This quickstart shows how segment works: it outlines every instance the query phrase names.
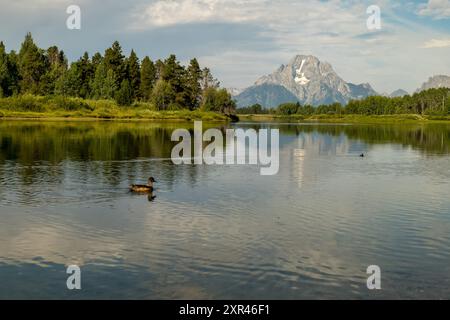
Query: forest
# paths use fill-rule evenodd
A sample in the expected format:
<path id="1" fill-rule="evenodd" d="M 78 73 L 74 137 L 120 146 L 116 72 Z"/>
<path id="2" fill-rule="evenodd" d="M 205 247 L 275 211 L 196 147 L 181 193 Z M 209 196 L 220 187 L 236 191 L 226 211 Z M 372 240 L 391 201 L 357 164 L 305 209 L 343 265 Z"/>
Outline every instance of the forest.
<path id="1" fill-rule="evenodd" d="M 402 97 L 370 96 L 364 99 L 358 100 L 352 100 L 346 105 L 335 103 L 327 105 L 320 105 L 315 107 L 310 105 L 302 105 L 298 102 L 281 104 L 277 108 L 265 109 L 259 104 L 237 109 L 237 114 L 270 114 L 290 116 L 295 115 L 307 116 L 316 115 L 349 115 L 353 114 L 358 115 L 374 116 L 379 115 L 394 115 L 409 114 L 439 116 L 445 116 L 450 114 L 450 88 L 436 88 L 414 93 L 413 95 L 406 95 Z"/>
<path id="2" fill-rule="evenodd" d="M 213 76 L 208 68 L 201 68 L 196 58 L 191 59 L 188 66 L 183 66 L 173 54 L 166 59 L 153 61 L 147 56 L 140 60 L 133 49 L 128 57 L 124 56 L 120 44 L 116 41 L 102 54 L 98 52 L 90 56 L 87 52 L 75 62 L 69 63 L 64 51 L 55 46 L 43 50 L 35 44 L 32 36 L 29 32 L 21 45 L 19 52 L 14 51 L 6 52 L 4 43 L 0 41 L 0 98 L 3 98 L 0 107 L 25 111 L 40 111 L 32 109 L 41 101 L 36 97 L 57 97 L 46 101 L 56 102 L 58 106 L 65 107 L 74 101 L 81 106 L 86 106 L 82 101 L 86 99 L 97 100 L 114 100 L 117 106 L 130 106 L 136 103 L 146 103 L 154 111 L 173 110 L 198 110 L 225 113 L 234 113 L 235 104 L 227 90 L 220 88 L 219 83 Z M 79 100 L 71 100 L 66 98 L 76 98 Z"/>

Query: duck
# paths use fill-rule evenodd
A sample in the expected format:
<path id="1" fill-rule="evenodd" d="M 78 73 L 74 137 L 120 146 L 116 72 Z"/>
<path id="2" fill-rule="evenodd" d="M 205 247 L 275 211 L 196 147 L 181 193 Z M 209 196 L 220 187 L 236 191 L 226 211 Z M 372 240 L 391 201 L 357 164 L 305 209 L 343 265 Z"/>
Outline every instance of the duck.
<path id="1" fill-rule="evenodd" d="M 150 177 L 148 180 L 147 185 L 144 185 L 134 184 L 130 186 L 130 191 L 134 192 L 143 193 L 152 193 L 154 188 L 153 187 L 153 183 L 157 182 L 156 181 L 153 177 Z"/>
<path id="2" fill-rule="evenodd" d="M 359 157 L 363 157 L 361 158 L 365 157 L 364 153 L 363 153 L 359 155 L 361 156 Z"/>

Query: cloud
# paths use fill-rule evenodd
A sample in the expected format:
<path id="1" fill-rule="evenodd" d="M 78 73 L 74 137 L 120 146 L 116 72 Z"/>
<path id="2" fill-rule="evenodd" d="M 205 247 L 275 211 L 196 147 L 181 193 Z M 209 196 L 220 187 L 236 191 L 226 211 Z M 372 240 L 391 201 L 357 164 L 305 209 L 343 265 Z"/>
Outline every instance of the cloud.
<path id="1" fill-rule="evenodd" d="M 450 18 L 450 0 L 429 0 L 428 3 L 424 4 L 419 7 L 418 14 L 424 16 L 430 16 L 436 19 L 441 19 Z"/>
<path id="2" fill-rule="evenodd" d="M 140 6 L 135 13 L 137 20 L 132 27 L 136 29 L 145 29 L 151 27 L 165 27 L 180 24 L 208 22 L 232 22 L 232 23 L 249 21 L 255 19 L 252 9 L 256 5 L 260 5 L 268 1 L 242 0 L 159 0 L 148 5 Z"/>
<path id="3" fill-rule="evenodd" d="M 286 31 L 293 28 L 306 29 L 311 28 L 311 23 L 319 23 L 323 25 L 328 23 L 329 29 L 323 30 L 327 32 L 338 32 L 342 23 L 355 22 L 359 24 L 366 21 L 358 19 L 365 13 L 365 6 L 361 6 L 358 15 L 354 15 L 357 6 L 347 7 L 343 6 L 341 1 L 334 0 L 326 2 L 311 0 L 300 1 L 294 0 L 158 0 L 154 3 L 137 6 L 133 13 L 134 21 L 131 28 L 144 30 L 154 28 L 193 23 L 257 23 L 266 27 Z"/>
<path id="4" fill-rule="evenodd" d="M 428 41 L 421 47 L 424 48 L 441 48 L 450 47 L 450 39 L 432 39 Z"/>

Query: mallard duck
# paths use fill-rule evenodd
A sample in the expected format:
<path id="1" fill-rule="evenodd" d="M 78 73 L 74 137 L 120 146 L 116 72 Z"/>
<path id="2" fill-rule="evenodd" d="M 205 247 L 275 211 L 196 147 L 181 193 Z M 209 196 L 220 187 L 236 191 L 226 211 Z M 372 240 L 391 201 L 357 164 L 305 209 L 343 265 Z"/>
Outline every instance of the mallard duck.
<path id="1" fill-rule="evenodd" d="M 134 192 L 145 193 L 151 193 L 153 190 L 153 183 L 157 182 L 156 181 L 153 177 L 149 177 L 147 185 L 142 185 L 134 184 L 130 186 L 130 191 Z"/>

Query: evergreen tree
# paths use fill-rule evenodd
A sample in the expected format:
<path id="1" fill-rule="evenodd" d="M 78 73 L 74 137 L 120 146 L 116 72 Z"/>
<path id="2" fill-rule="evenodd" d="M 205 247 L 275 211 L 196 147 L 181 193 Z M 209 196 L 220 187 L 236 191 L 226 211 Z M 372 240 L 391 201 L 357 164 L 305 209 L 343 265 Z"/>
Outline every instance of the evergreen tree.
<path id="1" fill-rule="evenodd" d="M 101 54 L 97 52 L 98 53 L 95 53 L 92 57 L 92 67 L 94 71 L 94 73 L 100 63 L 103 62 L 103 58 Z"/>
<path id="2" fill-rule="evenodd" d="M 45 74 L 41 77 L 39 87 L 39 92 L 44 95 L 50 95 L 55 93 L 55 89 L 57 81 L 67 70 L 67 60 L 64 55 L 64 53 L 59 51 L 58 47 L 53 46 L 46 50 L 45 54 L 47 65 Z"/>
<path id="3" fill-rule="evenodd" d="M 129 83 L 131 87 L 132 93 L 132 97 L 135 98 L 140 97 L 141 72 L 140 67 L 139 60 L 134 51 L 133 49 L 130 54 L 130 55 L 126 61 L 127 66 Z"/>
<path id="4" fill-rule="evenodd" d="M 128 80 L 123 80 L 120 89 L 116 92 L 115 97 L 115 99 L 118 105 L 121 106 L 128 106 L 132 104 L 133 100 L 132 93 L 132 89 L 130 84 Z"/>
<path id="5" fill-rule="evenodd" d="M 161 79 L 168 83 L 171 87 L 174 93 L 175 93 L 174 98 L 171 102 L 177 105 L 182 108 L 186 106 L 188 98 L 185 88 L 185 84 L 184 80 L 185 74 L 185 69 L 180 64 L 177 60 L 175 55 L 170 55 L 168 59 L 165 60 L 164 65 L 161 76 Z"/>
<path id="6" fill-rule="evenodd" d="M 164 62 L 160 59 L 159 59 L 154 63 L 156 74 L 156 78 L 157 80 L 162 78 L 163 71 L 164 69 Z"/>
<path id="7" fill-rule="evenodd" d="M 119 87 L 122 81 L 127 78 L 127 74 L 126 65 L 124 59 L 124 55 L 122 54 L 122 50 L 120 45 L 118 41 L 115 41 L 112 46 L 105 51 L 103 62 L 108 70 L 112 70 L 115 76 L 115 83 L 116 87 Z"/>
<path id="8" fill-rule="evenodd" d="M 209 88 L 219 88 L 220 84 L 218 80 L 213 77 L 211 72 L 209 68 L 204 68 L 202 71 L 202 75 L 201 79 L 202 79 L 201 83 L 201 87 L 203 91 L 204 91 Z"/>
<path id="9" fill-rule="evenodd" d="M 94 71 L 93 66 L 89 58 L 89 56 L 87 52 L 85 52 L 83 56 L 78 60 L 76 64 L 78 68 L 79 74 L 78 73 L 79 78 L 81 81 L 81 87 L 79 88 L 78 95 L 83 98 L 85 98 L 89 97 L 91 92 L 90 83 L 92 82 L 94 75 Z"/>
<path id="10" fill-rule="evenodd" d="M 4 42 L 0 42 L 0 97 L 7 95 L 7 93 L 9 85 L 9 75 L 8 60 L 8 56 L 5 50 L 5 47 L 3 43 Z"/>
<path id="11" fill-rule="evenodd" d="M 149 102 L 151 95 L 156 79 L 156 73 L 155 66 L 148 56 L 147 56 L 142 60 L 141 71 L 140 96 L 145 100 Z"/>
<path id="12" fill-rule="evenodd" d="M 11 51 L 8 55 L 8 59 L 9 81 L 9 87 L 8 94 L 13 95 L 18 94 L 20 90 L 19 83 L 20 78 L 18 62 L 18 56 L 15 51 Z"/>
<path id="13" fill-rule="evenodd" d="M 187 101 L 188 107 L 192 110 L 197 109 L 200 104 L 202 95 L 201 82 L 202 72 L 198 62 L 195 58 L 190 61 L 190 64 L 187 70 L 186 77 L 186 81 Z"/>
<path id="14" fill-rule="evenodd" d="M 19 70 L 21 79 L 20 84 L 21 92 L 28 92 L 32 93 L 39 94 L 39 82 L 41 78 L 46 72 L 46 60 L 42 50 L 36 46 L 30 33 L 28 33 L 25 38 L 24 42 L 22 43 L 21 48 L 19 54 Z"/>

